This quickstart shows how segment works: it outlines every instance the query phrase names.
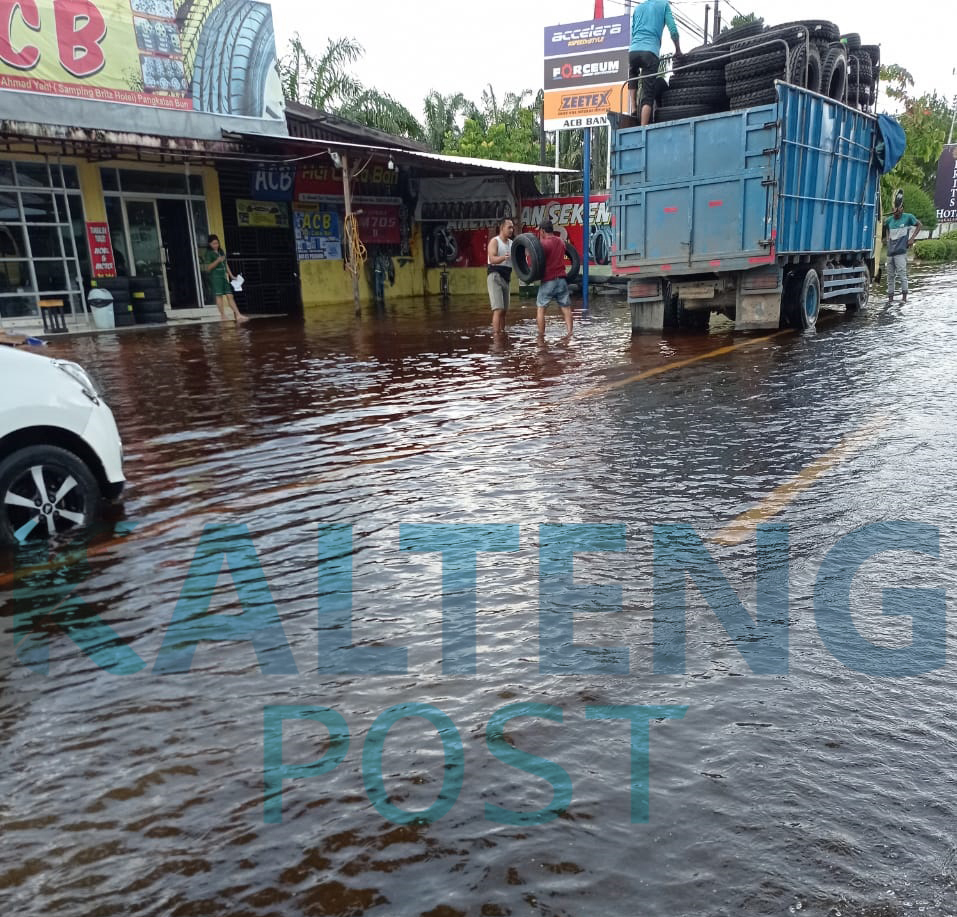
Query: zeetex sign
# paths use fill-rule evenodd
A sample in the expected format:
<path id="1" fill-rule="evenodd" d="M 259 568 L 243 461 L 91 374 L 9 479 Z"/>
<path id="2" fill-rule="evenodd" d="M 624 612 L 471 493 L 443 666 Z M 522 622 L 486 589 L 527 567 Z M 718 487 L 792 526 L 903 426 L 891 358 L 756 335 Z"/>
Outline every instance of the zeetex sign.
<path id="1" fill-rule="evenodd" d="M 630 40 L 629 16 L 547 27 L 545 31 L 544 106 L 544 125 L 546 130 L 574 129 L 607 125 L 607 111 L 625 111 L 626 94 L 625 87 L 628 76 L 628 51 Z"/>

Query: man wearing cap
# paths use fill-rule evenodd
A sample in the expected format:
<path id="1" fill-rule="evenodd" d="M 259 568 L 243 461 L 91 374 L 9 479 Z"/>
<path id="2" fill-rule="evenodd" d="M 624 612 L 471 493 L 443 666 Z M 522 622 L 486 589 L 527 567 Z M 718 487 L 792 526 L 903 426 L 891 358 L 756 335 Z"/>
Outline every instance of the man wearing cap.
<path id="1" fill-rule="evenodd" d="M 907 266 L 907 250 L 913 244 L 922 228 L 921 222 L 912 214 L 903 212 L 904 198 L 903 190 L 898 189 L 894 196 L 894 213 L 884 221 L 884 234 L 888 240 L 887 259 L 887 285 L 888 303 L 893 302 L 896 282 L 896 274 L 900 274 L 903 303 L 907 301 L 908 289 Z M 912 234 L 911 227 L 916 227 Z"/>
<path id="2" fill-rule="evenodd" d="M 632 114 L 638 116 L 638 99 L 640 87 L 641 102 L 640 121 L 643 126 L 650 123 L 652 112 L 652 99 L 651 86 L 646 86 L 658 72 L 660 48 L 664 29 L 667 26 L 675 47 L 676 58 L 681 56 L 678 32 L 668 0 L 645 0 L 637 5 L 632 16 L 631 37 L 629 56 L 629 83 Z"/>
<path id="3" fill-rule="evenodd" d="M 565 321 L 568 335 L 572 335 L 573 323 L 569 291 L 565 276 L 566 272 L 565 257 L 565 244 L 559 235 L 554 231 L 553 223 L 546 219 L 539 227 L 541 242 L 545 257 L 545 264 L 541 282 L 536 299 L 539 336 L 543 338 L 545 331 L 545 310 L 553 299 L 561 308 Z"/>

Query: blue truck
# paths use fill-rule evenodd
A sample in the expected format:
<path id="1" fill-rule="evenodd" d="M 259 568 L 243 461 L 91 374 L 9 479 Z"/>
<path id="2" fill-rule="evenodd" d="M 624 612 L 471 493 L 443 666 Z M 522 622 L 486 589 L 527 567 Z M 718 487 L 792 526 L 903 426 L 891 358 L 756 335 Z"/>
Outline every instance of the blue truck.
<path id="1" fill-rule="evenodd" d="M 706 328 L 714 311 L 730 317 L 738 330 L 814 326 L 822 305 L 839 304 L 851 311 L 865 305 L 880 252 L 880 174 L 874 150 L 881 137 L 876 118 L 819 94 L 778 81 L 774 103 L 641 127 L 627 127 L 625 117 L 612 122 L 612 164 L 613 274 L 626 276 L 633 331 L 655 331 L 670 327 Z"/>

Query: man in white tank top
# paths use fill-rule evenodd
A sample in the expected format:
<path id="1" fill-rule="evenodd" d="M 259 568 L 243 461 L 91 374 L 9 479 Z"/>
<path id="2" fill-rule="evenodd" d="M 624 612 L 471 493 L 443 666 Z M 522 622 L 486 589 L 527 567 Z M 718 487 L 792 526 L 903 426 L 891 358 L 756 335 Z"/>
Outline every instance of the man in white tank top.
<path id="1" fill-rule="evenodd" d="M 505 328 L 505 318 L 510 300 L 511 257 L 512 238 L 514 234 L 514 224 L 512 218 L 506 218 L 500 221 L 497 234 L 488 242 L 487 284 L 492 312 L 493 333 L 502 333 Z"/>

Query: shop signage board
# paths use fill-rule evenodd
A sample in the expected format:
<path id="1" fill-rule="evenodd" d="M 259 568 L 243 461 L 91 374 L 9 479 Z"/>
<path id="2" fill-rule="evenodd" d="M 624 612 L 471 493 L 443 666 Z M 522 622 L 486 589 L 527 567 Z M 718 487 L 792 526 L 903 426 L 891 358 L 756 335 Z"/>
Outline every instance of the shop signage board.
<path id="1" fill-rule="evenodd" d="M 628 15 L 546 27 L 544 37 L 544 128 L 549 131 L 577 129 L 607 125 L 607 113 L 627 111 L 628 50 L 630 43 L 630 23 Z"/>
<path id="2" fill-rule="evenodd" d="M 295 188 L 295 198 L 301 201 L 316 201 L 332 197 L 341 199 L 343 194 L 342 172 L 330 163 L 301 165 L 296 169 Z M 385 164 L 372 164 L 354 178 L 352 184 L 353 196 L 371 195 L 396 196 L 398 186 L 398 170 L 389 170 Z"/>
<path id="3" fill-rule="evenodd" d="M 399 244 L 401 240 L 399 220 L 399 206 L 394 204 L 382 204 L 362 203 L 357 214 L 357 222 L 359 237 L 366 245 L 376 245 Z"/>
<path id="4" fill-rule="evenodd" d="M 296 170 L 294 165 L 280 165 L 268 163 L 259 163 L 250 173 L 250 197 L 257 200 L 292 201 Z"/>
<path id="5" fill-rule="evenodd" d="M 2 0 L 0 18 L 0 90 L 18 90 L 56 98 L 61 112 L 63 100 L 125 104 L 179 112 L 200 112 L 249 118 L 249 130 L 257 131 L 256 120 L 272 122 L 269 133 L 276 133 L 275 122 L 284 122 L 284 106 L 276 68 L 276 54 L 270 6 L 251 0 Z M 30 116 L 37 120 L 45 119 L 42 100 Z M 136 129 L 135 116 L 129 129 Z"/>
<path id="6" fill-rule="evenodd" d="M 335 211 L 311 203 L 296 204 L 293 209 L 298 261 L 321 260 L 342 260 L 342 252 L 339 217 Z"/>
<path id="7" fill-rule="evenodd" d="M 288 208 L 284 202 L 237 199 L 236 203 L 238 224 L 240 228 L 289 228 Z"/>
<path id="8" fill-rule="evenodd" d="M 957 222 L 957 144 L 945 146 L 939 159 L 935 192 L 935 207 L 937 211 L 937 219 L 942 222 Z"/>
<path id="9" fill-rule="evenodd" d="M 114 256 L 108 223 L 104 222 L 86 222 L 86 230 L 91 262 L 91 272 L 94 279 L 112 278 L 117 276 Z"/>

